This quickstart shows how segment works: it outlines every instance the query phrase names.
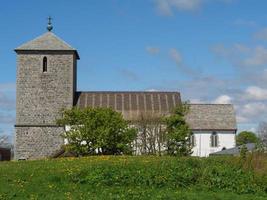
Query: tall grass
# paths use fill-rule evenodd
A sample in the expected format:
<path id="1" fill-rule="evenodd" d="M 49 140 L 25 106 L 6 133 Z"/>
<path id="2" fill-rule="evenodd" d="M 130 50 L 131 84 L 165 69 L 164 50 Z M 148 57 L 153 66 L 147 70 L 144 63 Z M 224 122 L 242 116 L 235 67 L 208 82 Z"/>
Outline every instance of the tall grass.
<path id="1" fill-rule="evenodd" d="M 31 195 L 40 199 L 60 199 L 60 194 L 66 196 L 70 191 L 70 196 L 77 196 L 87 194 L 98 196 L 107 191 L 116 192 L 119 190 L 131 193 L 142 193 L 153 196 L 150 192 L 160 191 L 159 195 L 163 195 L 165 190 L 172 197 L 176 191 L 209 191 L 215 194 L 223 192 L 228 193 L 255 195 L 263 198 L 267 198 L 267 171 L 266 154 L 248 155 L 245 160 L 235 157 L 192 158 L 192 157 L 185 158 L 144 156 L 140 157 L 128 156 L 102 156 L 48 160 L 13 162 L 5 162 L 0 164 L 0 198 L 12 199 L 16 198 L 21 199 L 30 199 Z M 97 192 L 102 193 L 98 195 Z"/>

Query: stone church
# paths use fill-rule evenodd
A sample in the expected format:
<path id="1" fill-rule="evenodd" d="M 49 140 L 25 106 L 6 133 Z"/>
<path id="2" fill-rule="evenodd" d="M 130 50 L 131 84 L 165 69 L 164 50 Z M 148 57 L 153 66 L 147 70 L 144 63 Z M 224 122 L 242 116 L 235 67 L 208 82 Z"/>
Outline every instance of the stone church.
<path id="1" fill-rule="evenodd" d="M 140 118 L 140 114 L 150 114 L 156 113 L 162 115 L 168 114 L 177 105 L 181 103 L 180 93 L 163 91 L 151 92 L 142 91 L 138 92 L 124 91 L 126 92 L 109 91 L 103 92 L 93 91 L 85 92 L 77 91 L 77 62 L 80 58 L 77 50 L 52 33 L 52 26 L 50 21 L 49 21 L 46 33 L 16 48 L 17 57 L 16 94 L 16 114 L 15 137 L 15 159 L 35 159 L 47 157 L 56 152 L 64 143 L 62 135 L 66 129 L 57 125 L 56 121 L 60 116 L 60 109 L 69 108 L 76 106 L 81 108 L 88 107 L 110 107 L 117 111 L 122 113 L 124 118 L 130 121 L 134 121 Z M 219 151 L 223 148 L 230 148 L 235 146 L 236 122 L 233 105 L 227 104 L 191 104 L 187 120 L 194 134 L 192 140 L 194 141 L 193 156 L 207 156 L 211 153 Z"/>

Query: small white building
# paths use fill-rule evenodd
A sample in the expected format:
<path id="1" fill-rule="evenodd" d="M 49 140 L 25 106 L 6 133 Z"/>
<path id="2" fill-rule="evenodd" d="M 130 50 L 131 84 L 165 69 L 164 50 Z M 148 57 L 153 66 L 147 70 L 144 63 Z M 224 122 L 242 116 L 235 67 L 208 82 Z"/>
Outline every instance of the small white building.
<path id="1" fill-rule="evenodd" d="M 211 153 L 217 152 L 226 149 L 232 148 L 236 146 L 235 139 L 237 129 L 235 113 L 233 105 L 229 104 L 191 104 L 189 113 L 187 117 L 187 121 L 192 129 L 193 135 L 191 139 L 193 146 L 193 156 L 207 157 Z"/>

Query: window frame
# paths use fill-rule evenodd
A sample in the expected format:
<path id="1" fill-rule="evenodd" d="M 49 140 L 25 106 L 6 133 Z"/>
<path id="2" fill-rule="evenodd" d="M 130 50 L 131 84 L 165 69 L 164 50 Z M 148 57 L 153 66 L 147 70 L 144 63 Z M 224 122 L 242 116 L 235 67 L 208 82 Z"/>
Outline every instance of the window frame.
<path id="1" fill-rule="evenodd" d="M 213 148 L 219 147 L 219 140 L 218 133 L 214 131 L 214 133 L 213 131 L 210 138 L 211 142 L 210 143 L 211 147 L 215 147 Z"/>
<path id="2" fill-rule="evenodd" d="M 192 133 L 190 136 L 190 145 L 193 147 L 197 146 L 196 145 L 196 139 L 195 134 Z"/>
<path id="3" fill-rule="evenodd" d="M 48 71 L 48 60 L 46 56 L 43 57 L 42 66 L 42 72 L 45 73 Z"/>

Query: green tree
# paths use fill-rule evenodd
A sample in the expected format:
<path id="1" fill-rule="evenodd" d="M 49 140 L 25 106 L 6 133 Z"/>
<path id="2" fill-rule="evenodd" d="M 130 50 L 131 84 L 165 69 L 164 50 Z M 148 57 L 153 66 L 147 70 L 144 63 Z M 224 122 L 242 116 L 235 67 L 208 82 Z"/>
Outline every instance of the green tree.
<path id="1" fill-rule="evenodd" d="M 250 131 L 243 131 L 239 133 L 236 138 L 236 142 L 238 146 L 243 145 L 249 143 L 257 143 L 259 140 L 255 133 L 254 133 Z"/>
<path id="2" fill-rule="evenodd" d="M 167 153 L 170 155 L 183 156 L 187 156 L 191 154 L 192 154 L 192 146 L 190 143 L 190 138 L 192 134 L 192 133 L 189 126 L 186 122 L 185 117 L 188 112 L 190 108 L 188 104 L 187 103 L 183 103 L 174 109 L 173 113 L 165 119 L 166 124 L 167 142 Z"/>
<path id="3" fill-rule="evenodd" d="M 127 122 L 123 119 L 122 114 L 115 111 L 109 108 L 89 108 L 81 109 L 77 108 L 73 108 L 68 110 L 64 110 L 62 118 L 56 121 L 59 125 L 70 126 L 70 130 L 66 131 L 64 136 L 68 141 L 67 149 L 73 151 L 79 155 L 85 155 L 102 154 L 106 155 L 123 154 L 129 154 L 132 152 L 132 148 L 131 143 L 135 138 L 137 133 L 135 129 L 129 127 Z"/>

